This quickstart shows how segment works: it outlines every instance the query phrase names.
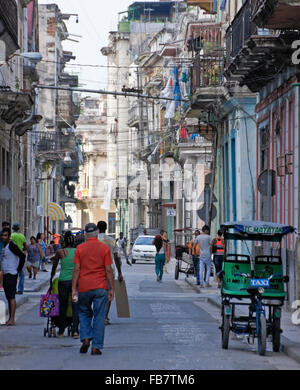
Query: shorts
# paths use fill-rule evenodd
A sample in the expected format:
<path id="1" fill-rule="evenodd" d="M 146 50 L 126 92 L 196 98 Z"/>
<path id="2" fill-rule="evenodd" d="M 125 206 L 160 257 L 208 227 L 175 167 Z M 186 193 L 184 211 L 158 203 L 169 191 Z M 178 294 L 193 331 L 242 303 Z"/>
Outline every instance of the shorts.
<path id="1" fill-rule="evenodd" d="M 35 262 L 33 262 L 27 261 L 26 263 L 26 267 L 40 268 L 39 267 L 39 261 Z"/>
<path id="2" fill-rule="evenodd" d="M 18 274 L 15 275 L 7 273 L 8 274 L 4 274 L 3 279 L 3 286 L 5 294 L 7 300 L 14 299 L 16 299 L 15 298 L 17 283 Z"/>

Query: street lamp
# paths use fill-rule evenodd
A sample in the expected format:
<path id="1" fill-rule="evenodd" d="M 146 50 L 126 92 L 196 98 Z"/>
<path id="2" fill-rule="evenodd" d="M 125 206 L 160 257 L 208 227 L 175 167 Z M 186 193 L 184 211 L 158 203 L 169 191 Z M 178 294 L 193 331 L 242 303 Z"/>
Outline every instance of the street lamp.
<path id="1" fill-rule="evenodd" d="M 42 59 L 43 58 L 41 54 L 38 52 L 26 52 L 22 53 L 15 53 L 9 57 L 7 61 L 1 61 L 0 63 L 0 67 L 3 65 L 9 63 L 7 62 L 13 58 L 13 57 L 18 56 L 23 58 L 35 64 L 39 63 Z"/>

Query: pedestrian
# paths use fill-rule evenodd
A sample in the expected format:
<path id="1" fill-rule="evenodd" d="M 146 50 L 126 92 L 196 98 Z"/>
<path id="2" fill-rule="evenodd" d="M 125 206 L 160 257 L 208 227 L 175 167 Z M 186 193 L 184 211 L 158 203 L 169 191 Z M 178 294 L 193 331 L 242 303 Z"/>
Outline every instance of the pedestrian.
<path id="1" fill-rule="evenodd" d="M 51 232 L 47 230 L 50 235 L 52 236 L 54 244 L 53 245 L 54 249 L 54 253 L 55 253 L 59 250 L 60 246 L 60 236 L 61 238 L 60 234 L 56 233 L 56 229 L 54 227 L 52 230 L 52 234 Z"/>
<path id="2" fill-rule="evenodd" d="M 1 270 L 1 262 L 2 254 L 2 250 L 4 246 L 4 242 L 0 239 L 0 291 L 3 291 L 3 287 L 2 283 L 3 277 L 3 272 Z M 6 221 L 3 221 L 2 224 L 2 229 L 5 228 L 10 228 L 10 223 Z M 0 230 L 0 238 L 1 236 L 2 230 L 1 232 Z"/>
<path id="3" fill-rule="evenodd" d="M 105 234 L 107 227 L 107 223 L 104 221 L 98 221 L 97 225 L 99 232 L 98 236 L 98 240 L 103 243 L 109 247 L 111 256 L 118 271 L 118 279 L 120 282 L 123 281 L 123 276 L 121 270 L 121 260 L 118 254 L 118 249 L 117 247 L 114 239 L 108 235 Z M 108 316 L 110 310 L 111 302 L 110 300 L 107 307 L 105 323 L 108 325 L 110 324 L 110 320 Z M 115 272 L 114 265 L 112 265 L 113 272 L 115 278 Z"/>
<path id="4" fill-rule="evenodd" d="M 211 243 L 212 239 L 210 235 L 209 234 L 209 227 L 205 224 L 202 229 L 202 233 L 195 238 L 195 242 L 199 243 L 200 251 L 200 288 L 204 288 L 204 269 L 206 268 L 205 288 L 206 287 L 212 287 L 209 283 L 211 268 Z"/>
<path id="5" fill-rule="evenodd" d="M 163 239 L 164 230 L 160 230 L 160 234 L 156 235 L 152 243 L 156 248 L 157 254 L 156 252 L 155 261 L 155 270 L 157 277 L 157 281 L 160 282 L 162 281 L 163 271 L 164 264 L 168 254 L 167 250 L 167 246 L 166 239 Z"/>
<path id="6" fill-rule="evenodd" d="M 69 297 L 72 293 L 72 278 L 74 266 L 74 257 L 76 248 L 74 248 L 74 238 L 71 231 L 66 231 L 63 237 L 63 248 L 58 250 L 54 256 L 50 280 L 50 288 L 52 288 L 52 281 L 60 260 L 61 265 L 60 274 L 58 280 L 59 308 L 59 326 L 58 337 L 64 337 L 64 332 L 67 326 L 67 312 L 69 300 Z M 72 301 L 72 338 L 79 339 L 79 312 L 78 303 Z"/>
<path id="7" fill-rule="evenodd" d="M 46 245 L 44 239 L 45 241 L 45 235 L 42 233 L 38 233 L 37 236 L 37 241 L 40 246 L 41 246 L 41 251 L 42 249 L 43 257 L 40 259 L 39 270 L 43 269 L 41 270 L 44 272 L 48 272 L 46 268 L 47 259 L 46 258 Z"/>
<path id="8" fill-rule="evenodd" d="M 222 230 L 218 230 L 217 235 L 217 237 L 211 242 L 213 256 L 213 260 L 215 267 L 216 274 L 218 282 L 218 288 L 222 287 L 221 286 L 222 278 L 222 267 L 224 259 L 225 253 L 225 243 Z"/>
<path id="9" fill-rule="evenodd" d="M 169 251 L 170 249 L 169 245 L 170 241 L 169 241 L 167 232 L 165 230 L 162 236 L 163 242 L 164 243 L 165 243 L 166 248 L 166 252 L 164 268 L 164 272 L 168 273 L 167 268 L 167 264 L 169 263 L 170 259 L 170 255 Z"/>
<path id="10" fill-rule="evenodd" d="M 25 261 L 25 255 L 11 239 L 11 229 L 6 227 L 2 229 L 1 235 L 1 239 L 4 244 L 2 251 L 1 269 L 3 273 L 3 286 L 6 298 L 8 302 L 9 312 L 9 318 L 5 325 L 15 325 L 16 301 L 15 297 L 16 291 L 18 274 L 20 273 L 24 265 Z"/>
<path id="11" fill-rule="evenodd" d="M 194 231 L 195 238 L 191 240 L 188 244 L 189 254 L 190 257 L 193 261 L 196 279 L 197 280 L 196 284 L 199 285 L 200 285 L 200 270 L 199 266 L 200 260 L 199 255 L 200 257 L 200 247 L 198 242 L 196 242 L 196 238 L 200 235 L 200 231 L 198 229 Z"/>
<path id="12" fill-rule="evenodd" d="M 20 227 L 18 223 L 14 223 L 12 227 L 13 232 L 11 236 L 11 240 L 18 246 L 18 248 L 26 254 L 27 252 L 27 248 L 26 239 L 24 235 L 19 232 Z M 19 279 L 19 281 L 17 289 L 17 294 L 18 294 L 22 295 L 24 290 L 24 282 L 25 276 L 24 269 L 22 269 L 21 273 L 18 275 Z"/>
<path id="13" fill-rule="evenodd" d="M 123 232 L 120 232 L 119 237 L 116 241 L 116 242 L 118 246 L 120 259 L 123 253 L 124 257 L 125 256 L 127 264 L 131 266 L 132 265 L 128 258 L 127 251 L 126 246 L 127 248 L 127 240 L 124 236 Z"/>
<path id="14" fill-rule="evenodd" d="M 98 240 L 98 236 L 99 230 L 95 224 L 90 223 L 85 226 L 85 232 L 87 241 L 77 246 L 74 258 L 74 267 L 72 281 L 72 298 L 74 302 L 78 299 L 79 308 L 80 330 L 80 337 L 82 344 L 80 348 L 80 353 L 86 353 L 90 345 L 90 341 L 92 341 L 92 355 L 101 355 L 104 342 L 105 324 L 105 319 L 108 301 L 112 301 L 114 297 L 114 283 L 111 257 L 109 247 Z"/>
<path id="15" fill-rule="evenodd" d="M 33 235 L 30 239 L 30 244 L 27 246 L 28 252 L 26 267 L 28 272 L 29 272 L 29 279 L 32 278 L 32 272 L 33 274 L 33 278 L 35 281 L 38 270 L 40 261 L 40 258 L 44 257 L 43 256 L 43 251 L 42 253 L 41 247 L 37 242 L 36 238 Z"/>

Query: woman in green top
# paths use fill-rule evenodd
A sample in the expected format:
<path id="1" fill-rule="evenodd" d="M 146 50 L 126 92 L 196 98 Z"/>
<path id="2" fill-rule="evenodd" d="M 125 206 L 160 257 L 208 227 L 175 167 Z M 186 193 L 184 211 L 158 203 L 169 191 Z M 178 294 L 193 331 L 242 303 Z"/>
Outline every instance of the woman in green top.
<path id="1" fill-rule="evenodd" d="M 59 277 L 58 282 L 59 304 L 60 302 L 59 311 L 60 312 L 59 319 L 59 328 L 58 337 L 63 337 L 66 326 L 67 328 L 66 315 L 69 301 L 69 297 L 72 292 L 72 276 L 74 265 L 73 260 L 76 248 L 74 248 L 74 238 L 71 232 L 67 231 L 63 237 L 63 248 L 58 250 L 53 260 L 53 264 L 52 269 L 50 280 L 50 284 L 52 287 L 52 280 L 55 275 L 56 269 L 58 265 L 59 261 L 61 261 L 61 269 Z M 73 338 L 79 338 L 78 328 L 79 324 L 78 305 L 77 303 L 72 302 L 72 334 Z"/>

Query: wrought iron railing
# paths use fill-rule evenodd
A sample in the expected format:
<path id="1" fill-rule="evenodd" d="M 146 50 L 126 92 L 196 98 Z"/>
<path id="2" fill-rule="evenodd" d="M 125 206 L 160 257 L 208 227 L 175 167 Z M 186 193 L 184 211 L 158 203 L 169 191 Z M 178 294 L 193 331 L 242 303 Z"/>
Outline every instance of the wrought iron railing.
<path id="1" fill-rule="evenodd" d="M 223 84 L 224 56 L 225 54 L 224 35 L 224 30 L 222 26 L 218 24 L 208 24 L 200 23 L 191 26 L 190 29 L 192 35 L 187 44 L 190 51 L 191 48 L 195 54 L 193 67 L 192 70 L 192 90 L 198 87 L 219 86 Z"/>

